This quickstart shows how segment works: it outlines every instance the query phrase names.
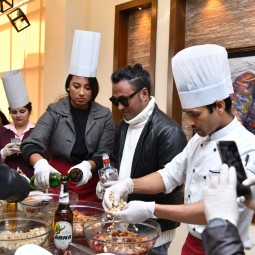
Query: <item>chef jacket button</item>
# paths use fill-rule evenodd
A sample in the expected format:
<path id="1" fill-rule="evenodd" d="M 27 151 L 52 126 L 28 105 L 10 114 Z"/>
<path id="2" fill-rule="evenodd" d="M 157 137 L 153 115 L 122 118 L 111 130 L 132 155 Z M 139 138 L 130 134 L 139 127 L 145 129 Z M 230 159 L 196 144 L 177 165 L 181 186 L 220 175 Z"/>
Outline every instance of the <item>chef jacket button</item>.
<path id="1" fill-rule="evenodd" d="M 203 144 L 199 145 L 202 147 L 203 147 Z"/>
<path id="2" fill-rule="evenodd" d="M 193 170 L 193 174 L 195 171 L 195 167 Z"/>
<path id="3" fill-rule="evenodd" d="M 196 230 L 194 226 L 193 230 L 195 233 Z"/>
<path id="4" fill-rule="evenodd" d="M 215 153 L 217 151 L 215 147 L 213 150 Z"/>
<path id="5" fill-rule="evenodd" d="M 203 176 L 204 179 L 206 179 L 206 176 Z"/>
<path id="6" fill-rule="evenodd" d="M 190 198 L 190 194 L 188 194 L 188 198 Z"/>

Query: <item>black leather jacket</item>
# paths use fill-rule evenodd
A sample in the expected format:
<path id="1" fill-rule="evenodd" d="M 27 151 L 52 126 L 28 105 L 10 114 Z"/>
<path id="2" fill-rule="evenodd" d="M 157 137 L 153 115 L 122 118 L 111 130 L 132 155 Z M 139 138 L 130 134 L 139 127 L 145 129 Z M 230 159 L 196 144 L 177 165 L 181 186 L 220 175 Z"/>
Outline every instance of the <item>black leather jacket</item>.
<path id="1" fill-rule="evenodd" d="M 187 142 L 185 134 L 176 122 L 170 118 L 158 108 L 156 103 L 154 109 L 149 119 L 144 127 L 137 144 L 132 164 L 131 174 L 130 178 L 138 178 L 149 174 L 163 168 L 169 162 L 178 154 L 183 150 Z M 131 200 L 154 201 L 159 204 L 183 204 L 182 195 L 182 187 L 177 187 L 172 193 L 168 194 L 161 193 L 153 195 L 135 194 L 129 195 L 129 201 Z M 126 135 L 129 125 L 122 119 L 117 126 L 115 132 L 115 138 L 113 152 L 114 157 L 111 158 L 112 165 L 119 169 L 122 157 Z M 163 231 L 176 228 L 180 225 L 179 222 L 175 222 L 167 220 L 159 219 L 157 221 L 160 223 L 162 232 Z"/>
<path id="2" fill-rule="evenodd" d="M 17 202 L 21 201 L 27 197 L 30 191 L 30 187 L 28 181 L 15 170 L 8 167 L 7 165 L 0 163 L 0 200 L 5 200 L 11 202 Z"/>
<path id="3" fill-rule="evenodd" d="M 238 230 L 234 225 L 229 222 L 226 225 L 222 226 L 212 227 L 208 227 L 204 230 L 202 234 L 203 246 L 204 246 L 206 255 L 244 255 L 244 248 L 238 232 Z"/>

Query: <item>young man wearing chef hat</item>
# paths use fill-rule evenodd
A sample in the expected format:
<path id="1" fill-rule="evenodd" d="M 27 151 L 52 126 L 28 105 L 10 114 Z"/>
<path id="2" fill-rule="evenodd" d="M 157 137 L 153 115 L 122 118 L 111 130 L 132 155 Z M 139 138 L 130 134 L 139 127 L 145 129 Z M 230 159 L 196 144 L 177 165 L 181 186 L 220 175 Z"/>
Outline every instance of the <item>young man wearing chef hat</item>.
<path id="1" fill-rule="evenodd" d="M 187 122 L 193 129 L 196 134 L 191 138 L 184 150 L 162 169 L 144 177 L 136 179 L 128 179 L 106 189 L 103 204 L 107 211 L 112 206 L 109 197 L 110 192 L 114 194 L 115 203 L 118 203 L 120 197 L 125 193 L 152 194 L 162 192 L 169 193 L 176 187 L 185 183 L 184 205 L 160 205 L 153 202 L 131 201 L 122 212 L 113 213 L 114 217 L 118 218 L 122 221 L 132 223 L 140 222 L 148 218 L 158 217 L 188 223 L 188 229 L 189 233 L 182 250 L 182 255 L 203 255 L 204 251 L 201 240 L 201 235 L 205 227 L 206 222 L 203 205 L 202 188 L 209 183 L 214 176 L 219 176 L 222 163 L 215 143 L 220 140 L 235 140 L 243 161 L 249 153 L 250 159 L 255 157 L 255 136 L 244 128 L 231 113 L 231 100 L 230 96 L 233 92 L 227 52 L 224 47 L 209 44 L 189 47 L 176 54 L 172 60 L 173 73 L 183 110 L 187 118 Z M 245 248 L 251 248 L 253 244 L 249 236 L 249 226 L 252 219 L 253 211 L 244 207 L 239 207 L 239 221 L 237 225 Z M 247 162 L 246 167 L 254 172 L 253 159 Z"/>
<path id="2" fill-rule="evenodd" d="M 34 166 L 35 181 L 38 188 L 46 189 L 49 185 L 49 177 L 50 173 L 59 172 L 66 177 L 71 169 L 76 168 L 80 169 L 83 174 L 82 180 L 76 185 L 69 182 L 69 190 L 76 192 L 80 198 L 89 201 L 98 201 L 95 191 L 98 180 L 97 170 L 102 168 L 102 157 L 103 153 L 108 153 L 112 150 L 114 130 L 114 123 L 111 110 L 95 102 L 99 89 L 99 85 L 96 76 L 97 67 L 101 34 L 95 32 L 76 30 L 74 36 L 70 68 L 70 73 L 67 78 L 65 86 L 67 96 L 48 106 L 46 111 L 39 119 L 31 136 L 22 143 L 22 152 L 25 158 L 30 164 Z M 49 162 L 43 157 L 43 153 L 47 150 L 51 158 Z"/>

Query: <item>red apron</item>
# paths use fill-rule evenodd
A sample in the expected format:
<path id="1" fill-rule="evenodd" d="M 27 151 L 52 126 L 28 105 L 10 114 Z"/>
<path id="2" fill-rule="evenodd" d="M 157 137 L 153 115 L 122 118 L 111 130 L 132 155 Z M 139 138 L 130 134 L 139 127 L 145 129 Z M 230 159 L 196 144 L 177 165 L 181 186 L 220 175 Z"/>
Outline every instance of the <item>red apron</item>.
<path id="1" fill-rule="evenodd" d="M 205 252 L 202 244 L 202 240 L 195 237 L 190 234 L 189 233 L 184 244 L 182 248 L 182 250 L 181 255 L 205 255 Z"/>
<path id="2" fill-rule="evenodd" d="M 79 196 L 79 200 L 83 200 L 93 202 L 97 202 L 102 203 L 102 201 L 97 198 L 96 193 L 96 186 L 99 180 L 98 174 L 94 174 L 90 180 L 85 184 L 81 186 L 76 186 L 74 183 L 70 182 L 68 184 L 68 189 L 78 194 Z M 63 162 L 53 159 L 52 158 L 49 162 L 51 166 L 55 168 L 57 170 L 64 176 L 66 176 L 68 171 L 74 164 Z M 60 187 L 56 188 L 59 192 Z"/>

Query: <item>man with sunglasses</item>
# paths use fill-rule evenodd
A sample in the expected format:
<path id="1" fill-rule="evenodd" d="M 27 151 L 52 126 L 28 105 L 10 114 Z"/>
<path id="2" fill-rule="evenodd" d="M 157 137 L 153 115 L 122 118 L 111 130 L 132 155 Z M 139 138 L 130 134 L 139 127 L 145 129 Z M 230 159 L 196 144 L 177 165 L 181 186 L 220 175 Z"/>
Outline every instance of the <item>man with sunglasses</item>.
<path id="1" fill-rule="evenodd" d="M 136 64 L 134 67 L 128 66 L 113 73 L 111 77 L 113 96 L 109 99 L 119 110 L 123 118 L 116 127 L 113 154 L 111 161 L 114 167 L 119 168 L 119 180 L 124 180 L 130 178 L 138 178 L 153 172 L 157 169 L 164 167 L 166 163 L 172 160 L 177 154 L 183 150 L 187 143 L 185 134 L 175 121 L 171 119 L 158 108 L 154 97 L 150 96 L 151 90 L 151 83 L 149 73 L 143 69 L 142 64 Z M 162 232 L 161 237 L 157 240 L 155 250 L 160 254 L 167 254 L 168 247 L 174 236 L 175 230 L 181 223 L 168 220 L 158 219 L 157 221 L 160 223 Z M 155 201 L 161 204 L 178 204 L 182 203 L 182 199 L 181 192 L 182 186 L 175 189 L 172 193 L 168 194 L 161 193 L 153 195 L 137 195 L 133 194 L 128 197 L 128 201 L 132 200 Z M 97 194 L 101 197 L 101 186 L 98 182 L 97 189 Z"/>

